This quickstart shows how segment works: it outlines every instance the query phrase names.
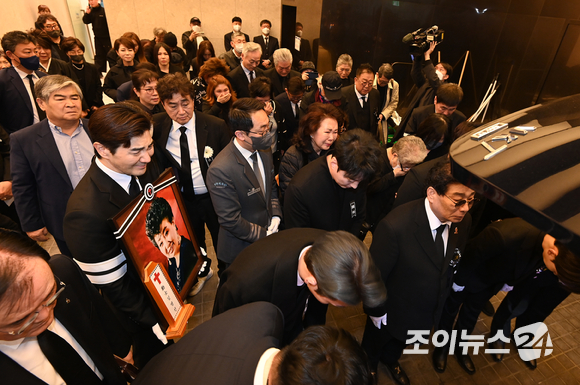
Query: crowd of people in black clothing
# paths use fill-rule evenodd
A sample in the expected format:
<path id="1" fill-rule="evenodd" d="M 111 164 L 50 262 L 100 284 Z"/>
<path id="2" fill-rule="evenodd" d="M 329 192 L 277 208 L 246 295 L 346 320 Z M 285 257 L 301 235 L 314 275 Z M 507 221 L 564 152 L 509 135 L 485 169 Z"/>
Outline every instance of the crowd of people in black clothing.
<path id="1" fill-rule="evenodd" d="M 15 254 L 42 259 L 46 256 L 27 241 L 45 241 L 50 231 L 62 253 L 74 259 L 84 274 L 78 282 L 100 289 L 116 312 L 125 313 L 137 325 L 123 325 L 133 339 L 136 360 L 143 364 L 162 349 L 163 334 L 142 292 L 130 306 L 129 294 L 143 289 L 131 285 L 123 252 L 107 227 L 108 215 L 123 207 L 89 208 L 96 202 L 129 202 L 136 177 L 139 190 L 165 167 L 173 167 L 199 244 L 205 247 L 205 229 L 207 225 L 217 255 L 220 280 L 212 320 L 201 329 L 209 335 L 243 319 L 239 332 L 251 338 L 233 349 L 275 336 L 280 342 L 262 344 L 252 358 L 250 378 L 260 371 L 272 383 L 301 383 L 284 380 L 312 355 L 344 367 L 336 373 L 316 361 L 305 377 L 316 377 L 318 383 L 371 383 L 381 361 L 398 384 L 411 383 L 398 361 L 410 339 L 409 330 L 473 331 L 479 312 L 494 315 L 488 345 L 496 350 L 492 358 L 499 362 L 511 334 L 510 320 L 517 317 L 518 327 L 542 322 L 571 292 L 580 293 L 580 262 L 563 243 L 504 211 L 452 177 L 448 156 L 452 142 L 475 128 L 458 109 L 464 95 L 460 85 L 451 82 L 453 66 L 430 61 L 436 42 L 414 58 L 411 74 L 417 89 L 406 111 L 399 110 L 399 88 L 391 63 L 355 65 L 349 54 L 339 56 L 335 71 L 318 74 L 309 41 L 302 38 L 303 24 L 296 23 L 295 45 L 281 48 L 268 19 L 260 22 L 261 35 L 250 40 L 237 16 L 232 19 L 232 31 L 224 35 L 225 53 L 216 58 L 214 44 L 204 34 L 200 19 L 194 16 L 178 47 L 177 35 L 159 27 L 150 41 L 128 32 L 111 42 L 104 9 L 97 0 L 91 0 L 82 21 L 93 26 L 95 41 L 95 64 L 86 61 L 84 44 L 74 36 L 67 37 L 46 5 L 30 32 L 12 31 L 3 35 L 0 57 L 0 199 L 0 226 L 26 234 L 29 239 L 6 232 L 0 242 L 0 272 L 12 246 Z M 368 318 L 361 347 L 349 336 L 330 328 L 302 329 L 325 323 L 327 306 L 350 306 L 362 302 Z M 162 379 L 158 366 L 170 367 L 177 355 L 219 356 L 226 345 L 205 351 L 192 348 L 206 337 L 199 331 L 170 347 L 154 358 L 136 383 Z M 36 339 L 35 329 L 42 310 L 36 310 L 26 323 L 0 321 L 0 360 L 8 357 L 44 380 L 48 371 L 30 371 L 30 365 L 2 347 L 21 334 Z M 433 351 L 433 369 L 443 373 L 451 349 L 466 373 L 477 370 L 468 353 L 448 343 Z M 94 357 L 88 383 L 120 383 Z M 196 295 L 214 273 L 207 255 L 190 295 Z M 66 286 L 56 277 L 57 289 L 36 306 L 51 307 Z M 317 343 L 325 348 L 338 341 L 351 358 L 314 349 Z M 134 363 L 132 350 L 121 339 L 114 353 Z M 496 311 L 487 301 L 500 290 L 510 292 Z M 201 361 L 173 381 L 187 381 L 205 366 Z M 253 335 L 251 324 L 274 325 L 271 334 Z M 135 341 L 152 337 L 161 346 L 147 350 Z M 218 373 L 240 357 L 230 357 L 210 369 Z M 0 283 L 0 314 L 10 317 L 2 302 L 5 283 Z M 55 371 L 67 384 L 70 378 L 48 358 Z M 39 274 L 50 271 L 45 262 L 25 262 L 39 265 Z M 370 251 L 362 242 L 370 232 L 373 236 Z M 155 243 L 164 235 L 154 225 Z M 253 304 L 260 301 L 271 302 L 279 308 Z M 280 355 L 269 350 L 289 345 Z M 50 265 L 56 273 L 65 262 Z M 114 102 L 104 105 L 103 93 Z M 81 346 L 89 360 L 93 352 Z M 536 360 L 525 361 L 534 370 Z M 171 266 L 174 276 L 181 266 Z"/>

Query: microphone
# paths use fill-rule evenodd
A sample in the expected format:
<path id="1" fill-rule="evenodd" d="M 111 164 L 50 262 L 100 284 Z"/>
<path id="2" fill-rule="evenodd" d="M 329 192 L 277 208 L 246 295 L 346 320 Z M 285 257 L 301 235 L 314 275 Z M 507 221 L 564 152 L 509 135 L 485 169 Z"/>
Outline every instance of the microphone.
<path id="1" fill-rule="evenodd" d="M 415 31 L 404 36 L 402 40 L 402 41 L 404 44 L 408 44 L 412 43 L 415 39 L 415 37 L 420 30 L 421 32 L 421 28 L 420 28 Z"/>

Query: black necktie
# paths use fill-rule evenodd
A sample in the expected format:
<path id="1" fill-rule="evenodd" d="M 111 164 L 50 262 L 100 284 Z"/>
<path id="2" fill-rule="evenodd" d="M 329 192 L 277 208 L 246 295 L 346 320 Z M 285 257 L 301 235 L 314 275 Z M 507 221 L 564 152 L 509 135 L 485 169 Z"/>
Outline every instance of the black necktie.
<path id="1" fill-rule="evenodd" d="M 249 157 L 252 159 L 253 165 L 253 170 L 256 177 L 259 183 L 261 190 L 263 196 L 265 196 L 264 182 L 263 181 L 260 171 L 257 158 L 257 152 L 255 152 Z"/>
<path id="2" fill-rule="evenodd" d="M 46 330 L 36 337 L 42 351 L 51 364 L 54 368 L 68 385 L 92 385 L 103 384 L 96 374 L 86 363 L 72 346 L 65 340 L 56 334 L 48 330 Z"/>
<path id="3" fill-rule="evenodd" d="M 442 234 L 445 229 L 447 225 L 443 224 L 436 229 L 435 246 L 438 254 L 443 258 L 445 257 L 444 243 L 443 239 Z"/>
<path id="4" fill-rule="evenodd" d="M 180 129 L 181 133 L 180 140 L 181 162 L 181 167 L 183 172 L 186 176 L 182 183 L 184 193 L 192 195 L 194 194 L 191 167 L 190 149 L 189 148 L 188 139 L 186 133 L 187 128 L 181 125 Z"/>
<path id="5" fill-rule="evenodd" d="M 367 101 L 367 96 L 365 95 L 366 96 L 362 96 L 361 98 L 363 102 L 363 108 L 366 103 Z"/>
<path id="6" fill-rule="evenodd" d="M 140 188 L 139 184 L 135 176 L 133 176 L 132 175 L 131 180 L 129 187 L 129 194 L 131 198 L 134 198 L 139 195 L 140 191 L 141 191 Z"/>
<path id="7" fill-rule="evenodd" d="M 250 84 L 254 79 L 254 72 L 252 71 L 250 71 Z"/>
<path id="8" fill-rule="evenodd" d="M 34 83 L 32 74 L 27 75 L 27 76 L 29 83 L 33 100 L 37 110 L 39 118 L 40 121 L 46 118 L 46 114 L 45 113 L 39 106 L 36 100 L 36 97 L 34 87 Z"/>
<path id="9" fill-rule="evenodd" d="M 268 45 L 269 39 L 267 36 L 265 39 L 265 46 L 267 52 L 268 50 Z"/>

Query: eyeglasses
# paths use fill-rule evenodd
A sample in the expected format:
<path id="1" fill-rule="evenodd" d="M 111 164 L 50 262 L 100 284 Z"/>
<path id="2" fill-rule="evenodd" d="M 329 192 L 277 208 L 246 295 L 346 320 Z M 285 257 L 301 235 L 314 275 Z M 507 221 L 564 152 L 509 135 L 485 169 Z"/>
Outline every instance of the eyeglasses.
<path id="1" fill-rule="evenodd" d="M 259 133 L 258 132 L 248 131 L 248 133 L 254 134 L 262 137 L 269 133 L 273 127 L 273 125 L 270 121 L 268 128 L 265 130 Z"/>
<path id="2" fill-rule="evenodd" d="M 454 200 L 445 194 L 444 194 L 450 201 L 454 203 L 455 207 L 455 208 L 459 208 L 467 204 L 470 209 L 475 203 L 476 203 L 480 201 L 480 199 L 476 198 L 474 198 L 470 200 L 469 201 L 464 199 L 457 201 Z"/>
<path id="3" fill-rule="evenodd" d="M 410 167 L 403 167 L 399 159 L 399 166 L 402 171 L 408 171 L 412 168 Z"/>
<path id="4" fill-rule="evenodd" d="M 45 30 L 53 30 L 58 29 L 58 24 L 54 23 L 56 24 L 45 24 L 44 27 Z"/>
<path id="5" fill-rule="evenodd" d="M 366 87 L 372 87 L 373 83 L 373 81 L 359 81 L 361 85 L 361 86 Z"/>
<path id="6" fill-rule="evenodd" d="M 146 88 L 142 88 L 141 90 L 146 92 L 150 94 L 154 93 L 156 90 L 156 88 L 150 87 Z"/>
<path id="7" fill-rule="evenodd" d="M 49 298 L 46 303 L 45 303 L 40 306 L 40 310 L 38 310 L 29 316 L 29 317 L 21 327 L 16 331 L 6 332 L 11 335 L 19 335 L 23 333 L 37 318 L 40 312 L 44 308 L 48 308 L 50 309 L 54 307 L 58 298 L 62 293 L 66 287 L 66 284 L 59 279 L 55 274 L 54 276 L 55 280 L 57 284 L 57 289 L 56 293 Z"/>

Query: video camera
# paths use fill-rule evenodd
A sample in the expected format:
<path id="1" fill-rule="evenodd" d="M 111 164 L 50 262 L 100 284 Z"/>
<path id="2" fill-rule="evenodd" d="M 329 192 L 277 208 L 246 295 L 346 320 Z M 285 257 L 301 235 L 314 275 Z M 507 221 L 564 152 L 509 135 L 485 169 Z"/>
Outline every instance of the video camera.
<path id="1" fill-rule="evenodd" d="M 410 46 L 410 53 L 413 55 L 419 55 L 423 53 L 428 50 L 431 41 L 439 43 L 443 40 L 444 36 L 444 31 L 439 29 L 438 25 L 435 25 L 425 31 L 421 28 L 404 36 L 402 42 Z"/>

